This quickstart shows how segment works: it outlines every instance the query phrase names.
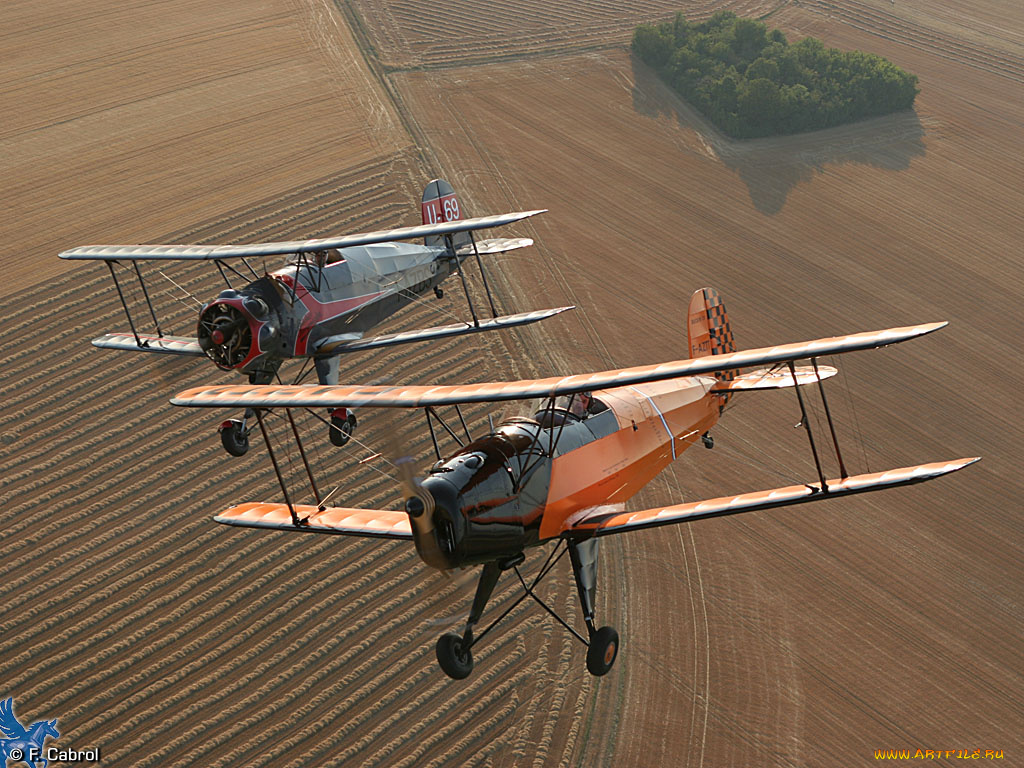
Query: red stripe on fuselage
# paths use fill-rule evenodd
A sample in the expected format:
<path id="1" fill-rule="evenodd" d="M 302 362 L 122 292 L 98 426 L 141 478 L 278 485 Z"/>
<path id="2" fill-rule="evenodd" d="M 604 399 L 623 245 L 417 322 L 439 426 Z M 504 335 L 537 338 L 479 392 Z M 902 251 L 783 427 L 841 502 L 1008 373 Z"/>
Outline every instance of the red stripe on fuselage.
<path id="1" fill-rule="evenodd" d="M 326 302 L 319 301 L 316 296 L 300 283 L 296 284 L 295 280 L 289 275 L 276 275 L 277 278 L 290 287 L 294 288 L 296 295 L 307 311 L 302 320 L 296 336 L 294 354 L 300 356 L 308 354 L 308 340 L 311 332 L 317 325 L 341 316 L 387 293 L 387 290 L 365 295 Z"/>

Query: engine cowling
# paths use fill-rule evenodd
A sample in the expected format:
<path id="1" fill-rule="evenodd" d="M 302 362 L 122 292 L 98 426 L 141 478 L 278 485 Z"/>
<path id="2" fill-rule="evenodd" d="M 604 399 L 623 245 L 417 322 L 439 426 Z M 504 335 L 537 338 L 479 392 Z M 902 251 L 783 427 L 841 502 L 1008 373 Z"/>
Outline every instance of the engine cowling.
<path id="1" fill-rule="evenodd" d="M 248 372 L 255 370 L 269 350 L 269 343 L 277 334 L 277 324 L 272 312 L 265 301 L 255 294 L 226 290 L 204 307 L 199 316 L 197 335 L 200 346 L 208 357 L 221 369 Z"/>

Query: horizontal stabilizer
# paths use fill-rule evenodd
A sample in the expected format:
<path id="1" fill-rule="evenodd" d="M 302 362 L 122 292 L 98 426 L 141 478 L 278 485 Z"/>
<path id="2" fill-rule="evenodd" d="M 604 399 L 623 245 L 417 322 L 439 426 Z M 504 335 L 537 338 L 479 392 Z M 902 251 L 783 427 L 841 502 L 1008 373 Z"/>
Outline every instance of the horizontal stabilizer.
<path id="1" fill-rule="evenodd" d="M 711 392 L 727 392 L 752 391 L 785 388 L 805 385 L 830 378 L 838 373 L 837 369 L 831 366 L 819 365 L 816 373 L 812 366 L 795 366 L 796 380 L 787 368 L 775 369 L 763 369 L 746 373 L 729 380 L 720 381 L 711 388 Z"/>
<path id="2" fill-rule="evenodd" d="M 301 532 L 334 534 L 373 538 L 413 539 L 408 515 L 401 511 L 328 507 L 321 511 L 314 505 L 293 505 L 299 520 L 305 519 L 305 523 L 297 527 L 293 525 L 288 505 L 279 503 L 249 503 L 237 504 L 214 517 L 215 522 L 233 526 Z"/>
<path id="3" fill-rule="evenodd" d="M 132 333 L 109 333 L 92 341 L 93 346 L 100 348 L 159 353 L 186 356 L 204 356 L 204 352 L 195 338 L 171 336 L 157 336 L 145 334 L 139 334 L 140 345 Z"/>
<path id="4" fill-rule="evenodd" d="M 943 328 L 947 323 L 939 322 L 914 326 L 894 328 L 663 363 L 592 373 L 518 381 L 447 385 L 389 385 L 385 386 L 315 385 L 218 386 L 194 388 L 181 393 L 171 400 L 173 405 L 199 407 L 419 407 L 529 399 L 537 397 L 544 398 L 712 373 L 882 347 L 922 336 Z"/>
<path id="5" fill-rule="evenodd" d="M 495 254 L 528 247 L 533 245 L 534 241 L 529 238 L 496 238 L 477 241 L 475 250 L 472 243 L 459 247 L 456 252 L 459 256 L 468 255 L 473 255 L 474 252 L 481 254 Z"/>
<path id="6" fill-rule="evenodd" d="M 525 325 L 542 320 L 573 308 L 573 306 L 532 311 L 482 320 L 476 325 L 469 323 L 461 323 L 383 335 L 366 339 L 352 340 L 338 340 L 329 337 L 316 351 L 320 354 L 338 354 L 435 339 Z"/>
<path id="7" fill-rule="evenodd" d="M 827 492 L 815 485 L 797 485 L 634 512 L 617 514 L 601 512 L 570 516 L 563 527 L 562 536 L 600 536 L 676 523 L 691 522 L 696 520 L 829 499 L 923 482 L 962 469 L 980 459 L 977 457 L 905 467 L 826 481 Z"/>
<path id="8" fill-rule="evenodd" d="M 337 237 L 273 243 L 238 245 L 98 245 L 77 247 L 61 253 L 59 258 L 80 260 L 208 260 L 293 254 L 412 239 L 503 226 L 545 212 L 543 209 L 408 227 Z"/>

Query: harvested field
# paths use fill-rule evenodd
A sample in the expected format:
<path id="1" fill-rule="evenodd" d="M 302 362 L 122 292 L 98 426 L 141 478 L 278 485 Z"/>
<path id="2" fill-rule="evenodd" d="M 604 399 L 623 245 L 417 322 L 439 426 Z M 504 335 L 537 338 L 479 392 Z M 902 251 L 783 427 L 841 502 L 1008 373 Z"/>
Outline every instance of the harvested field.
<path id="1" fill-rule="evenodd" d="M 243 0 L 218 3 L 214 9 L 193 0 L 158 3 L 130 2 L 105 10 L 86 0 L 56 3 L 12 0 L 1 9 L 0 109 L 5 116 L 0 132 L 5 178 L 0 200 L 6 213 L 2 251 L 5 266 L 18 270 L 18 287 L 26 287 L 69 267 L 51 255 L 74 244 L 155 241 L 191 222 L 205 221 L 242 207 L 265 203 L 277 193 L 304 186 L 328 174 L 404 153 L 410 143 L 354 46 L 343 23 L 320 0 L 276 0 L 256 6 Z"/>
<path id="2" fill-rule="evenodd" d="M 1024 170 L 1017 147 L 1024 123 L 1018 7 L 1001 2 L 829 2 L 692 4 L 695 18 L 721 7 L 772 15 L 787 32 L 880 52 L 922 78 L 917 111 L 808 136 L 740 143 L 724 141 L 622 50 L 635 22 L 667 15 L 678 5 L 507 4 L 274 2 L 207 7 L 183 1 L 96 14 L 90 5 L 7 4 L 0 103 L 13 118 L 0 129 L 8 170 L 3 260 L 18 293 L 5 303 L 0 459 L 4 546 L 0 561 L 0 675 L 22 721 L 59 716 L 62 747 L 102 746 L 104 764 L 153 766 L 446 765 L 820 765 L 868 763 L 875 748 L 994 748 L 1018 755 L 1023 747 L 1020 472 L 1024 433 L 1013 399 L 1024 383 L 1019 352 Z M 430 575 L 408 547 L 387 543 L 236 531 L 211 524 L 208 516 L 238 499 L 277 498 L 272 472 L 257 453 L 230 460 L 216 443 L 216 416 L 170 408 L 168 396 L 191 385 L 231 380 L 204 365 L 93 350 L 87 339 L 125 323 L 103 267 L 58 263 L 57 250 L 92 241 L 240 242 L 309 236 L 414 222 L 421 184 L 435 172 L 447 176 L 473 214 L 545 206 L 552 212 L 515 227 L 539 247 L 498 257 L 493 271 L 505 309 L 579 303 L 580 310 L 523 331 L 357 358 L 348 369 L 356 380 L 476 380 L 648 362 L 682 354 L 682 304 L 705 283 L 723 291 L 741 347 L 945 317 L 950 329 L 896 349 L 841 358 L 830 393 L 852 470 L 980 453 L 983 463 L 953 478 L 903 491 L 642 533 L 603 546 L 599 617 L 623 633 L 623 653 L 611 674 L 597 682 L 585 674 L 581 648 L 539 611 L 523 605 L 481 650 L 471 679 L 453 684 L 434 665 L 433 640 L 467 609 L 473 579 Z M 737 401 L 717 432 L 716 450 L 689 453 L 636 501 L 646 505 L 788 483 L 813 476 L 790 397 L 779 392 Z M 326 474 L 348 504 L 391 505 L 395 488 L 378 462 L 352 467 L 394 430 L 425 458 L 430 446 L 416 418 L 361 411 L 359 439 Z M 396 317 L 395 328 L 437 323 L 462 307 L 454 293 Z M 371 77 L 343 23 L 351 20 L 385 65 L 436 69 Z M 206 269 L 177 267 L 170 276 L 201 298 L 217 289 Z M 578 616 L 566 567 L 545 592 L 566 616 Z M 156 300 L 176 332 L 188 332 L 193 312 L 164 292 Z M 337 459 L 310 422 L 316 459 Z M 515 593 L 505 585 L 488 611 L 509 605 Z M 224 78 L 196 79 L 219 66 Z"/>
<path id="3" fill-rule="evenodd" d="M 597 686 L 588 715 L 592 738 L 564 746 L 572 764 L 609 765 L 643 756 L 653 764 L 826 764 L 867 761 L 883 744 L 911 748 L 952 738 L 1019 747 L 1021 659 L 1014 639 L 1021 633 L 1018 481 L 1013 458 L 1022 448 L 1022 430 L 1011 400 L 1024 375 L 1014 344 L 1024 325 L 1013 308 L 1024 290 L 1016 251 L 1024 233 L 1020 192 L 1024 169 L 1012 148 L 1024 122 L 1016 55 L 957 46 L 948 31 L 910 30 L 898 19 L 872 33 L 800 5 L 772 16 L 790 34 L 816 34 L 830 44 L 875 50 L 922 77 L 917 111 L 806 136 L 736 143 L 723 139 L 623 51 L 393 76 L 440 163 L 482 167 L 463 183 L 494 204 L 545 206 L 553 212 L 531 222 L 548 263 L 547 274 L 530 282 L 532 302 L 577 302 L 583 309 L 561 322 L 578 360 L 592 366 L 637 364 L 679 354 L 684 302 L 693 288 L 712 283 L 725 296 L 742 347 L 936 317 L 953 321 L 940 336 L 904 348 L 837 360 L 846 377 L 836 388 L 843 431 L 857 466 L 897 466 L 928 456 L 984 453 L 984 468 L 946 483 L 820 508 L 730 519 L 610 542 L 604 562 L 605 620 L 625 629 L 622 664 Z M 782 484 L 812 474 L 790 399 L 779 394 L 737 403 L 721 426 L 716 452 L 687 454 L 639 505 Z M 1000 359 L 998 382 L 989 387 L 982 373 Z M 537 331 L 564 347 L 551 322 Z"/>
<path id="4" fill-rule="evenodd" d="M 689 0 L 646 0 L 617 4 L 588 0 L 561 0 L 554 2 L 539 0 L 501 0 L 483 5 L 472 0 L 441 0 L 427 4 L 417 0 L 401 0 L 385 3 L 374 0 L 351 0 L 345 3 L 376 56 L 389 69 L 433 69 L 482 63 L 490 61 L 552 55 L 622 46 L 628 43 L 637 24 L 666 20 L 681 10 L 691 19 L 703 19 L 718 10 L 727 9 L 741 15 L 762 16 L 784 5 L 784 0 L 725 0 L 721 3 Z"/>

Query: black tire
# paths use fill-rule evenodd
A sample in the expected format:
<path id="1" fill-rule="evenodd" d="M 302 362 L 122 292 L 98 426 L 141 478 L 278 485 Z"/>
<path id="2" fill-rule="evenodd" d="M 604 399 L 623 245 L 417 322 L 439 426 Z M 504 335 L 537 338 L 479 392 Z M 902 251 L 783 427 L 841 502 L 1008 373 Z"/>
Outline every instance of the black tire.
<path id="1" fill-rule="evenodd" d="M 449 632 L 441 636 L 438 640 L 436 647 L 437 660 L 441 668 L 450 678 L 458 680 L 468 677 L 473 668 L 472 650 L 468 648 L 463 649 L 462 635 L 453 632 Z"/>
<path id="2" fill-rule="evenodd" d="M 220 436 L 223 447 L 232 456 L 240 457 L 246 454 L 249 449 L 249 441 L 247 432 L 239 420 L 230 420 L 226 426 L 222 426 L 220 430 Z"/>
<path id="3" fill-rule="evenodd" d="M 590 639 L 590 643 L 587 653 L 587 669 L 593 676 L 602 676 L 608 673 L 613 665 L 617 656 L 619 648 L 619 638 L 616 630 L 608 625 L 597 630 Z"/>
<path id="4" fill-rule="evenodd" d="M 344 418 L 331 417 L 330 436 L 330 442 L 337 447 L 341 447 L 347 444 L 356 425 L 356 418 L 351 414 Z"/>

